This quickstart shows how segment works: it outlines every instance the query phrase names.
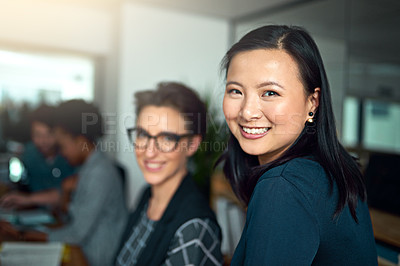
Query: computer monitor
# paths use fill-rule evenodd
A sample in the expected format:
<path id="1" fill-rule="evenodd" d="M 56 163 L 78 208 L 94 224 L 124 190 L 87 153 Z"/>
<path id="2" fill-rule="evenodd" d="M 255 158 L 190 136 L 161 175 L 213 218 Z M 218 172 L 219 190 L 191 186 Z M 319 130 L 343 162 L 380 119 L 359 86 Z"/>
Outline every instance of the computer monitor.
<path id="1" fill-rule="evenodd" d="M 400 215 L 400 155 L 395 154 L 373 153 L 370 156 L 368 164 L 365 171 L 365 175 L 367 187 L 367 194 L 369 206 L 395 214 Z"/>

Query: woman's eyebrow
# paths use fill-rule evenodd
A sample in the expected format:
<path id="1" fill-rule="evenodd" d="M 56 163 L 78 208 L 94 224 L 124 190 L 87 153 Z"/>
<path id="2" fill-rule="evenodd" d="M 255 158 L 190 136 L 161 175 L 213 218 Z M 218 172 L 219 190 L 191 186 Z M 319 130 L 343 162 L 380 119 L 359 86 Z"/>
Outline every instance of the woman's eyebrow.
<path id="1" fill-rule="evenodd" d="M 278 83 L 273 81 L 266 81 L 261 83 L 256 86 L 257 89 L 268 86 L 274 85 L 279 87 L 283 89 L 284 89 L 284 87 Z M 234 81 L 230 81 L 226 83 L 226 86 L 232 85 L 236 85 L 242 87 L 243 89 L 243 85 L 241 83 Z"/>
<path id="2" fill-rule="evenodd" d="M 280 88 L 284 89 L 284 87 L 278 83 L 273 81 L 265 81 L 267 82 L 263 82 L 257 85 L 257 88 L 260 88 L 273 85 L 276 86 L 280 87 Z"/>
<path id="3" fill-rule="evenodd" d="M 169 131 L 162 131 L 157 134 L 158 135 L 163 135 L 161 134 L 166 135 L 177 135 L 179 134 Z"/>
<path id="4" fill-rule="evenodd" d="M 167 134 L 168 135 L 178 135 L 180 134 L 170 131 L 161 131 L 157 134 L 153 136 L 163 135 Z M 152 136 L 149 132 L 140 126 L 138 126 L 135 128 L 149 135 L 150 136 Z"/>
<path id="5" fill-rule="evenodd" d="M 231 85 L 236 85 L 242 87 L 244 86 L 238 82 L 234 81 L 230 81 L 226 83 L 226 86 Z"/>

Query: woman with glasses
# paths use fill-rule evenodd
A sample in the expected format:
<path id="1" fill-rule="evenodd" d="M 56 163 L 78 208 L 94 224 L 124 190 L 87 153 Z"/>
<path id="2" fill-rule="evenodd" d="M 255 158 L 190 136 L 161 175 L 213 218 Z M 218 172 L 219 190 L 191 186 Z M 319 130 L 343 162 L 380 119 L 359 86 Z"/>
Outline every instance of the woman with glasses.
<path id="1" fill-rule="evenodd" d="M 136 209 L 130 217 L 115 263 L 121 265 L 221 265 L 222 257 L 220 249 L 221 239 L 221 232 L 213 212 L 210 208 L 208 202 L 197 189 L 187 169 L 187 159 L 196 152 L 206 132 L 206 109 L 204 104 L 192 90 L 181 84 L 175 83 L 160 83 L 156 90 L 139 92 L 135 94 L 136 102 L 136 127 L 128 130 L 128 135 L 135 149 L 136 159 L 145 179 L 149 186 L 144 192 Z"/>

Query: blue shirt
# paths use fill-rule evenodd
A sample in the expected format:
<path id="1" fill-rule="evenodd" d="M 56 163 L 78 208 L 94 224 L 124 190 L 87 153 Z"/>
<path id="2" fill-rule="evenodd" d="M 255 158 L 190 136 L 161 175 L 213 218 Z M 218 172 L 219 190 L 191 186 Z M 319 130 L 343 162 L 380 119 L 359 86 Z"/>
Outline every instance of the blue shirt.
<path id="1" fill-rule="evenodd" d="M 231 265 L 297 265 L 377 265 L 377 255 L 368 207 L 365 202 L 359 201 L 357 209 L 358 224 L 354 221 L 347 206 L 342 211 L 337 218 L 333 218 L 338 199 L 338 190 L 334 183 L 332 193 L 328 177 L 320 164 L 314 161 L 302 158 L 296 158 L 282 165 L 269 170 L 261 176 L 254 190 L 248 207 L 245 227 L 233 257 Z"/>
<path id="2" fill-rule="evenodd" d="M 28 143 L 25 147 L 24 153 L 22 156 L 22 160 L 27 171 L 27 175 L 28 187 L 31 192 L 35 192 L 50 189 L 56 188 L 60 188 L 63 179 L 71 175 L 75 172 L 74 168 L 70 165 L 64 157 L 57 155 L 53 160 L 49 161 L 42 154 L 36 147 L 33 143 Z"/>

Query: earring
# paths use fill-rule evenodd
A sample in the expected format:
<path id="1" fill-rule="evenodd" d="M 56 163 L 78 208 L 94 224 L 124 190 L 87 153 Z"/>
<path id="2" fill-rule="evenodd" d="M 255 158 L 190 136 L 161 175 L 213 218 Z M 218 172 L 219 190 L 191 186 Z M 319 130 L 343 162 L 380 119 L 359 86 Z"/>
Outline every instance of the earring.
<path id="1" fill-rule="evenodd" d="M 308 115 L 311 116 L 308 120 L 309 123 L 313 123 L 314 122 L 313 117 L 314 113 L 313 112 L 309 112 Z"/>

